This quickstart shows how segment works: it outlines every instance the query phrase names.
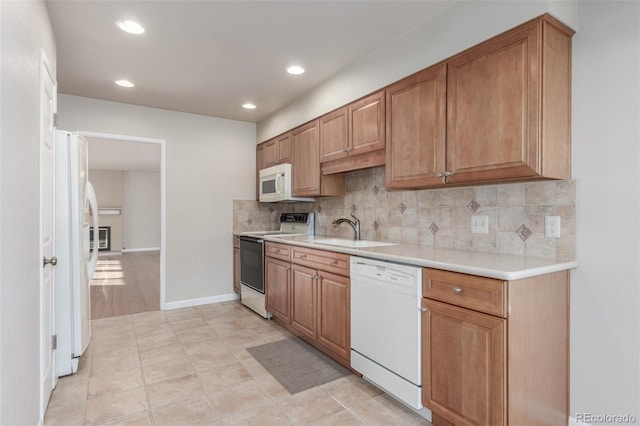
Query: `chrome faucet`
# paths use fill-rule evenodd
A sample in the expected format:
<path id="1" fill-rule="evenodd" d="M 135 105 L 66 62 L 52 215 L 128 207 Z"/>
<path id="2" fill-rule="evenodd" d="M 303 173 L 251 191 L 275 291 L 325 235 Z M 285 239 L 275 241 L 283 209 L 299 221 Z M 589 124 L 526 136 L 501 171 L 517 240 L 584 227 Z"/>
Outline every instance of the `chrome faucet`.
<path id="1" fill-rule="evenodd" d="M 349 219 L 345 218 L 340 218 L 332 222 L 333 226 L 335 227 L 343 223 L 348 223 L 353 229 L 355 233 L 355 240 L 360 240 L 360 220 L 352 213 L 351 212 L 351 216 L 354 220 L 353 221 Z"/>

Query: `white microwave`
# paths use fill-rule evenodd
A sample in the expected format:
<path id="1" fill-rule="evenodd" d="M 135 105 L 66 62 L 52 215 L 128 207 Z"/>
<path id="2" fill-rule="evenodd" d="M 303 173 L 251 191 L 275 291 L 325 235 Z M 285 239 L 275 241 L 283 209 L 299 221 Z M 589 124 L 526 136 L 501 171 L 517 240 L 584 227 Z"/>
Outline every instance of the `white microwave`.
<path id="1" fill-rule="evenodd" d="M 290 163 L 285 163 L 263 169 L 259 171 L 259 202 L 290 202 L 297 201 L 314 202 L 315 198 L 292 197 L 292 167 Z"/>

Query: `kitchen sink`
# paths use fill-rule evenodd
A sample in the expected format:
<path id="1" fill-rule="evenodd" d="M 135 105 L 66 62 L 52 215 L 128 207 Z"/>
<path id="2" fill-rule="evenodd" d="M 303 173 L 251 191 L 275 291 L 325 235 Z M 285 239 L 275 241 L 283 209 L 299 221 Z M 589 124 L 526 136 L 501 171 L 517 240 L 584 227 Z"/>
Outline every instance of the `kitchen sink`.
<path id="1" fill-rule="evenodd" d="M 353 248 L 361 248 L 370 247 L 387 246 L 398 245 L 397 243 L 385 242 L 381 241 L 361 240 L 354 240 L 335 238 L 323 238 L 319 239 L 316 239 L 312 242 L 315 244 L 320 244 L 340 246 L 344 247 Z"/>

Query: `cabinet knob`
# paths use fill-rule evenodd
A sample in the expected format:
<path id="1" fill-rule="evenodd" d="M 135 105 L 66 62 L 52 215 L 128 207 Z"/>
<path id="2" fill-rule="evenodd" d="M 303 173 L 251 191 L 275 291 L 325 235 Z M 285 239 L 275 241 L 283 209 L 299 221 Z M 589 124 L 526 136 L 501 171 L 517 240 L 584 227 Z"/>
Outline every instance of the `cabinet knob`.
<path id="1" fill-rule="evenodd" d="M 454 287 L 456 288 L 453 288 L 453 292 L 456 294 L 460 294 L 462 291 L 462 289 L 458 287 Z"/>
<path id="2" fill-rule="evenodd" d="M 454 174 L 450 171 L 445 171 L 444 174 L 445 177 L 448 177 L 453 175 Z"/>
<path id="3" fill-rule="evenodd" d="M 420 310 L 421 313 L 424 313 L 428 311 L 428 309 L 424 307 L 421 307 Z"/>
<path id="4" fill-rule="evenodd" d="M 441 173 L 439 172 L 438 172 L 436 173 L 436 177 L 441 178 L 445 176 Z"/>
<path id="5" fill-rule="evenodd" d="M 333 266 L 337 264 L 337 261 L 335 260 L 330 260 L 329 263 L 329 265 Z"/>
<path id="6" fill-rule="evenodd" d="M 306 254 L 302 254 L 298 257 L 301 259 L 305 259 L 306 258 Z"/>

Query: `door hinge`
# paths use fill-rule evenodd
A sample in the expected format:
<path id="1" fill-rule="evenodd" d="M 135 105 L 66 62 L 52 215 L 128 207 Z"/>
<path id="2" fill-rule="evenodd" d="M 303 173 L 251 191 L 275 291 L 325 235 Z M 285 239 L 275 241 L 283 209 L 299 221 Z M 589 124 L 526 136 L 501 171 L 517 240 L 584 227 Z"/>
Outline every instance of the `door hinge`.
<path id="1" fill-rule="evenodd" d="M 53 124 L 56 129 L 58 126 L 58 113 L 53 113 Z"/>
<path id="2" fill-rule="evenodd" d="M 57 348 L 57 335 L 52 335 L 51 338 L 51 342 L 52 350 L 56 350 Z"/>

